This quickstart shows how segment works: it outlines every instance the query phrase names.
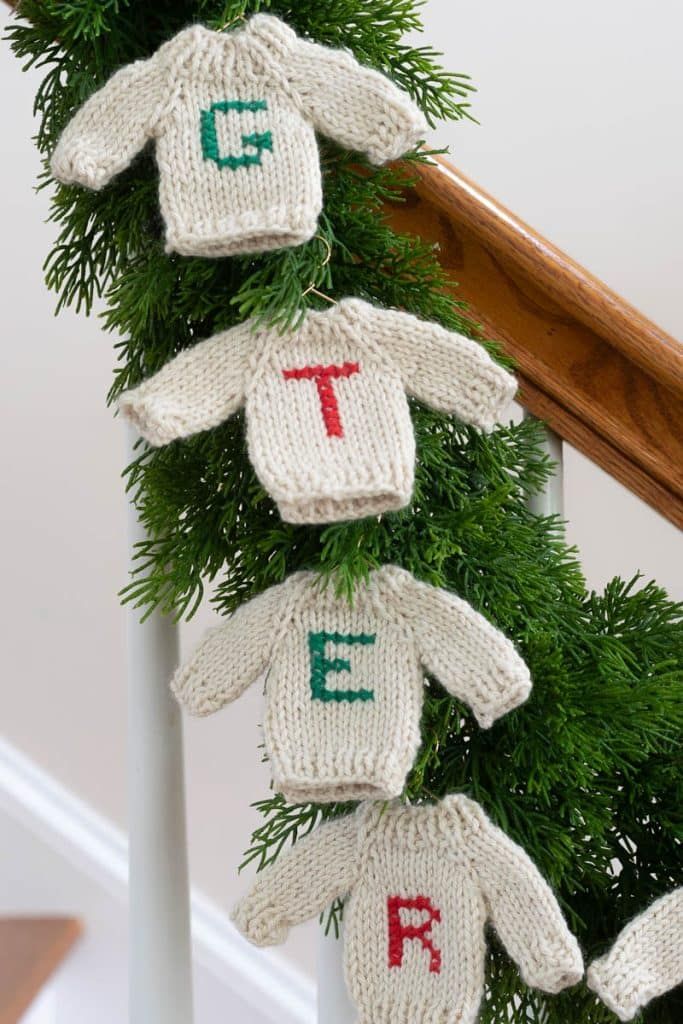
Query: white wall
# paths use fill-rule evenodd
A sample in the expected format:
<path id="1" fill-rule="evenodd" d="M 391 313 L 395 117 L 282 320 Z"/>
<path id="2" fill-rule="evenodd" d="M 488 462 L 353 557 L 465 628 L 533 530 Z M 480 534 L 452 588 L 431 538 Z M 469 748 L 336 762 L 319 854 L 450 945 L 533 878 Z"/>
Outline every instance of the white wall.
<path id="1" fill-rule="evenodd" d="M 119 824 L 125 822 L 125 732 L 123 619 L 115 594 L 126 578 L 120 474 L 123 456 L 122 432 L 103 405 L 112 363 L 111 341 L 96 324 L 68 312 L 52 319 L 53 298 L 44 291 L 40 266 L 55 232 L 44 224 L 47 197 L 32 193 L 37 164 L 29 138 L 36 74 L 22 75 L 3 41 L 0 62 L 0 90 L 3 100 L 0 284 L 3 336 L 1 479 L 4 485 L 2 545 L 2 606 L 4 670 L 1 727 L 6 737 Z M 446 50 L 448 66 L 471 72 L 482 89 L 474 104 L 482 126 L 464 125 L 443 129 L 435 139 L 451 143 L 454 161 L 492 193 L 676 335 L 683 335 L 683 315 L 678 304 L 683 218 L 679 194 L 683 171 L 683 153 L 678 126 L 683 70 L 677 51 L 683 20 L 679 5 L 659 0 L 645 8 L 631 0 L 576 0 L 568 7 L 536 0 L 485 0 L 477 5 L 428 0 L 426 39 Z M 259 762 L 260 693 L 255 688 L 235 706 L 210 720 L 187 723 L 187 748 L 191 863 L 194 880 L 212 897 L 227 906 L 245 883 L 234 872 L 257 816 L 247 805 L 267 792 L 267 773 Z M 679 538 L 671 526 L 571 451 L 566 466 L 571 540 L 579 544 L 590 583 L 598 587 L 615 572 L 629 575 L 639 568 L 682 596 Z M 314 925 L 297 933 L 287 950 L 308 967 L 312 965 Z M 187 650 L 209 617 L 203 613 L 183 634 Z"/>

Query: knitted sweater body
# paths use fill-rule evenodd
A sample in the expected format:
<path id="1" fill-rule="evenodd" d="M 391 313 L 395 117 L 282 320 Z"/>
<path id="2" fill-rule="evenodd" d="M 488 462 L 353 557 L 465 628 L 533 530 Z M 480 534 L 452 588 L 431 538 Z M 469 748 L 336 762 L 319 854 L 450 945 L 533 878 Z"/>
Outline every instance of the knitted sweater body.
<path id="1" fill-rule="evenodd" d="M 259 874 L 251 890 L 233 912 L 235 923 L 248 939 L 259 946 L 283 942 L 290 927 L 322 912 L 333 900 L 349 894 L 344 911 L 346 980 L 358 1013 L 358 1024 L 473 1024 L 483 992 L 486 949 L 483 931 L 488 920 L 494 927 L 527 984 L 554 993 L 579 981 L 584 970 L 578 944 L 567 928 L 553 894 L 525 853 L 488 820 L 480 806 L 460 794 L 433 806 L 417 807 L 364 805 L 356 814 L 324 824 Z"/>
<path id="2" fill-rule="evenodd" d="M 629 1021 L 652 1000 L 683 983 L 683 886 L 660 899 L 626 926 L 608 954 L 593 962 L 588 971 L 588 985 L 622 1021 Z"/>
<path id="3" fill-rule="evenodd" d="M 398 567 L 387 566 L 373 573 L 367 586 L 357 588 L 353 605 L 335 596 L 331 586 L 322 589 L 313 573 L 301 572 L 240 607 L 227 623 L 209 632 L 187 664 L 177 671 L 171 686 L 179 701 L 194 715 L 208 715 L 236 698 L 266 669 L 265 744 L 272 770 L 274 788 L 292 802 L 358 800 L 368 797 L 389 798 L 400 794 L 419 747 L 425 671 L 437 677 L 450 693 L 468 703 L 482 728 L 490 726 L 497 718 L 526 700 L 531 686 L 527 668 L 510 641 L 466 603 L 448 592 L 423 584 Z"/>
<path id="4" fill-rule="evenodd" d="M 245 404 L 249 454 L 259 479 L 278 505 L 283 520 L 294 523 L 322 523 L 352 519 L 400 508 L 410 501 L 414 478 L 415 442 L 405 391 L 438 410 L 450 413 L 482 429 L 490 429 L 515 392 L 515 379 L 489 358 L 482 345 L 400 311 L 379 309 L 357 299 L 346 299 L 324 312 L 309 311 L 299 329 L 283 334 L 274 329 L 256 329 L 251 320 L 184 351 L 154 376 L 122 397 L 120 407 L 150 443 L 160 445 L 216 426 Z"/>
<path id="5" fill-rule="evenodd" d="M 52 158 L 52 173 L 61 181 L 98 189 L 125 168 L 150 138 L 155 138 L 160 180 L 160 206 L 166 226 L 166 251 L 212 257 L 298 245 L 314 236 L 322 203 L 321 175 L 315 128 L 348 148 L 364 152 L 376 164 L 398 158 L 425 136 L 426 122 L 414 103 L 385 77 L 358 64 L 350 54 L 302 40 L 283 22 L 269 15 L 255 15 L 240 31 L 214 32 L 198 24 L 183 30 L 148 59 L 126 66 L 86 102 L 65 129 Z"/>

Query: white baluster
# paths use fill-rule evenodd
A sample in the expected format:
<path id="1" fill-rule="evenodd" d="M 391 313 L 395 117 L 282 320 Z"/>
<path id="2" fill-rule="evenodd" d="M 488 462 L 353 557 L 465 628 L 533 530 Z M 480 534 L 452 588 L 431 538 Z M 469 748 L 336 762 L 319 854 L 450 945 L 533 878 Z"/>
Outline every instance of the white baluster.
<path id="1" fill-rule="evenodd" d="M 189 892 L 186 838 L 182 730 L 180 711 L 167 686 L 178 661 L 178 628 L 167 618 L 155 613 L 142 625 L 139 610 L 127 610 L 129 722 L 128 731 L 129 798 L 129 1024 L 192 1024 L 192 985 Z M 135 543 L 144 539 L 145 535 L 131 504 L 127 513 L 131 567 Z M 127 427 L 127 462 L 133 459 L 134 432 Z"/>
<path id="2" fill-rule="evenodd" d="M 563 469 L 563 443 L 561 438 L 548 427 L 544 425 L 544 450 L 557 465 L 556 471 L 547 483 L 545 489 L 539 494 L 534 496 L 529 503 L 530 510 L 536 514 L 546 516 L 556 514 L 563 515 L 564 506 Z M 525 418 L 535 418 L 530 414 L 525 412 Z"/>

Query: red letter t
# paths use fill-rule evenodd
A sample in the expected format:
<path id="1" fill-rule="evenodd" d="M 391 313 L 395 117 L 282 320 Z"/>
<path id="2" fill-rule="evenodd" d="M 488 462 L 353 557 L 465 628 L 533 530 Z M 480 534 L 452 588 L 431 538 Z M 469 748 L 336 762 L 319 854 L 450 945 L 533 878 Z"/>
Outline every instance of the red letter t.
<path id="1" fill-rule="evenodd" d="M 361 371 L 358 363 L 346 362 L 340 366 L 334 365 L 325 366 L 319 365 L 283 370 L 283 375 L 286 380 L 315 380 L 320 401 L 322 414 L 328 437 L 343 437 L 343 431 L 337 398 L 334 391 L 333 380 L 348 377 Z"/>

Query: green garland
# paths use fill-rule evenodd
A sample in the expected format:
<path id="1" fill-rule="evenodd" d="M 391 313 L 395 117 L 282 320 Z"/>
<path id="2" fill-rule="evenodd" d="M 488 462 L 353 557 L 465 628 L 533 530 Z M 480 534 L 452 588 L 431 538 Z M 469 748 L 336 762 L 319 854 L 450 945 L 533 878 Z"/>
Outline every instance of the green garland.
<path id="1" fill-rule="evenodd" d="M 148 614 L 155 607 L 178 617 L 193 614 L 208 582 L 215 584 L 215 605 L 225 613 L 298 568 L 316 568 L 346 594 L 377 565 L 397 562 L 420 578 L 458 592 L 516 641 L 532 672 L 535 687 L 530 702 L 485 733 L 476 728 L 467 710 L 431 682 L 424 709 L 424 744 L 406 790 L 410 798 L 436 798 L 458 789 L 470 793 L 530 855 L 554 886 L 588 960 L 607 946 L 630 917 L 683 880 L 683 827 L 681 611 L 658 586 L 613 581 L 602 596 L 589 593 L 560 521 L 533 515 L 526 506 L 551 473 L 538 425 L 528 421 L 484 436 L 416 404 L 412 407 L 420 460 L 412 508 L 391 516 L 321 529 L 284 525 L 248 464 L 241 420 L 159 450 L 142 449 L 126 476 L 151 539 L 139 546 L 137 569 L 123 596 Z M 104 326 L 116 336 L 119 359 L 110 399 L 156 370 L 178 351 L 251 315 L 285 326 L 301 316 L 301 294 L 311 281 L 334 297 L 353 295 L 405 309 L 476 337 L 464 306 L 448 297 L 437 253 L 418 239 L 393 233 L 381 215 L 385 200 L 399 200 L 407 171 L 376 169 L 325 141 L 322 145 L 325 199 L 320 238 L 292 250 L 216 261 L 169 256 L 163 252 L 154 159 L 148 151 L 101 193 L 57 187 L 51 212 L 60 234 L 45 264 L 47 282 L 64 305 L 89 312 L 96 298 L 105 298 Z M 10 34 L 16 55 L 45 72 L 36 99 L 39 150 L 46 160 L 73 110 L 118 67 L 150 53 L 193 19 L 218 29 L 241 15 L 266 8 L 318 42 L 349 47 L 362 62 L 388 73 L 419 102 L 431 121 L 468 117 L 469 80 L 440 70 L 433 50 L 403 44 L 405 32 L 421 28 L 417 0 L 285 0 L 221 3 L 214 0 L 24 0 Z M 483 1024 L 600 1024 L 617 1020 L 584 987 L 555 998 L 525 988 L 503 951 L 493 947 Z M 287 807 L 279 796 L 261 803 L 264 819 L 245 858 L 263 865 L 320 818 L 349 808 Z M 680 990 L 652 1004 L 641 1019 L 666 1024 L 683 1020 Z M 323 267 L 327 243 L 333 258 Z"/>

